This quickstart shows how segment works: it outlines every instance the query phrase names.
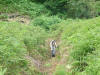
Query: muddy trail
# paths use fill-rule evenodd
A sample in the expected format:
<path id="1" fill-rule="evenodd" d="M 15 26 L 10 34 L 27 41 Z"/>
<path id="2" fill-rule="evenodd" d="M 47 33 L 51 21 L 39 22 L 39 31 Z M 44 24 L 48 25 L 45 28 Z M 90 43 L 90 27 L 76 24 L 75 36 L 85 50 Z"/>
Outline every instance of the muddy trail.
<path id="1" fill-rule="evenodd" d="M 68 57 L 69 55 L 68 51 L 68 47 L 64 47 L 64 49 L 62 46 L 61 50 L 56 51 L 56 57 L 52 57 L 54 58 L 50 57 L 47 61 L 42 61 L 38 59 L 36 59 L 28 54 L 26 56 L 25 54 L 25 59 L 29 61 L 27 62 L 29 62 L 31 66 L 33 66 L 40 72 L 44 75 L 53 75 L 53 72 L 55 72 L 57 66 L 62 65 L 62 64 L 65 65 L 67 64 Z M 0 19 L 0 21 L 13 22 L 18 22 L 28 25 L 30 24 L 30 18 L 27 16 L 19 15 L 18 13 L 14 13 L 12 14 L 6 14 L 8 17 L 9 18 L 4 19 Z M 56 39 L 56 42 L 59 48 L 60 45 L 60 48 L 62 43 L 61 38 L 61 33 L 59 33 Z M 52 38 L 48 38 L 46 44 L 47 42 L 48 48 L 48 50 L 49 50 L 50 50 L 49 46 L 49 42 L 53 39 Z M 46 64 L 50 64 L 50 66 L 46 66 Z M 59 55 L 60 59 L 58 59 L 58 57 Z M 6 13 L 3 13 L 1 14 L 5 14 Z M 47 51 L 49 52 L 50 52 L 50 51 Z"/>

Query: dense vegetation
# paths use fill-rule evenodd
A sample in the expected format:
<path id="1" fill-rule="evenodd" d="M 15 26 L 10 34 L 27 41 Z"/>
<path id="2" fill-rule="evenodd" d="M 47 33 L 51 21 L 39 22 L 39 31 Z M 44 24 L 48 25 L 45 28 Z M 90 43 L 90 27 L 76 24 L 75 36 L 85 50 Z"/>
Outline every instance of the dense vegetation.
<path id="1" fill-rule="evenodd" d="M 6 74 L 8 75 L 12 75 L 12 74 L 16 75 L 20 73 L 21 71 L 22 69 L 22 71 L 27 70 L 28 66 L 26 65 L 28 64 L 26 60 L 25 59 L 25 54 L 26 56 L 29 52 L 29 54 L 34 56 L 36 58 L 44 59 L 48 56 L 45 56 L 45 52 L 47 55 L 48 53 L 45 47 L 43 48 L 42 49 L 40 45 L 46 45 L 44 44 L 45 40 L 46 36 L 47 38 L 45 31 L 39 27 L 35 27 L 31 26 L 28 27 L 24 25 L 22 25 L 19 23 L 13 22 L 15 23 L 0 22 L 0 59 L 1 57 L 0 62 L 1 69 L 2 68 L 7 68 L 7 70 Z M 43 58 L 41 58 L 35 55 L 38 55 L 42 57 L 43 55 Z M 42 33 L 39 33 L 40 32 Z"/>
<path id="2" fill-rule="evenodd" d="M 68 49 L 69 55 L 69 60 L 63 65 L 57 65 L 55 71 L 54 69 L 53 75 L 100 75 L 100 59 L 99 61 L 100 53 L 100 46 L 99 48 L 100 42 L 100 27 L 100 16 L 99 18 L 100 12 L 100 1 L 98 0 L 0 0 L 0 75 L 46 75 L 48 74 L 44 74 L 38 70 L 35 66 L 30 65 L 30 63 L 25 57 L 29 55 L 30 56 L 37 60 L 46 61 L 50 59 L 50 55 L 49 48 L 47 42 L 47 40 L 51 38 L 56 39 L 60 38 L 61 44 L 59 48 L 59 49 L 63 54 L 63 47 L 67 47 L 71 46 L 72 47 Z M 26 25 L 24 22 L 23 24 L 18 22 L 7 22 L 6 19 L 8 19 L 10 13 L 17 13 L 23 16 L 29 16 L 31 21 L 29 25 Z M 69 65 L 71 69 L 66 68 L 67 65 Z M 61 59 L 60 55 L 57 55 L 59 59 Z"/>
<path id="3" fill-rule="evenodd" d="M 40 16 L 41 14 L 52 15 L 57 15 L 62 18 L 66 18 L 70 17 L 75 18 L 89 18 L 93 17 L 98 16 L 98 15 L 100 12 L 99 10 L 98 12 L 100 1 L 90 0 L 0 0 L 1 5 L 0 6 L 3 6 L 3 8 L 0 8 L 1 11 L 4 12 L 2 11 L 6 12 L 4 11 L 9 12 L 16 12 L 16 10 L 22 12 L 22 13 L 30 15 L 32 17 Z M 9 7 L 6 7 L 7 6 Z"/>
<path id="4" fill-rule="evenodd" d="M 100 42 L 99 43 L 100 38 L 99 40 L 100 34 L 99 36 L 100 31 L 99 26 L 100 28 L 100 22 L 99 24 L 100 18 L 99 16 L 98 18 L 96 18 L 88 20 L 79 20 L 73 21 L 72 19 L 68 25 L 67 23 L 67 25 L 63 23 L 64 25 L 63 24 L 64 28 L 64 33 L 62 34 L 62 38 L 73 46 L 72 50 L 70 51 L 71 53 L 71 59 L 73 59 L 69 62 L 73 65 L 72 75 L 74 73 L 76 75 L 99 75 L 100 73 L 99 69 L 100 65 L 99 63 L 100 63 L 99 57 L 100 55 L 99 51 L 100 47 L 99 48 Z"/>

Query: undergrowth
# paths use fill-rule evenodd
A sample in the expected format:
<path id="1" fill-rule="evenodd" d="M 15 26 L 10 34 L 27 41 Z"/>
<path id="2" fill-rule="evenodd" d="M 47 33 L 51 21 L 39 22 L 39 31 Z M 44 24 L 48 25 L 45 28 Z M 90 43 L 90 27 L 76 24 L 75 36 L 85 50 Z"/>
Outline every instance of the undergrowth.
<path id="1" fill-rule="evenodd" d="M 83 17 L 83 16 L 87 18 L 90 17 L 98 16 L 100 13 L 99 8 L 100 10 L 100 2 L 96 0 L 96 6 L 92 8 L 92 3 L 95 4 L 94 1 L 91 3 L 83 1 L 83 2 L 78 1 L 77 3 L 73 0 L 70 5 L 71 6 L 67 7 L 66 6 L 65 2 L 68 0 L 62 1 L 57 0 L 55 1 L 56 2 L 49 1 L 45 2 L 45 4 L 43 0 L 44 5 L 38 2 L 33 2 L 36 0 L 0 0 L 0 19 L 7 19 L 8 17 L 6 14 L 2 15 L 2 13 L 18 13 L 23 15 L 27 15 L 31 17 L 32 21 L 30 25 L 31 26 L 29 26 L 15 22 L 0 22 L 0 75 L 5 75 L 3 74 L 10 75 L 19 75 L 23 74 L 30 75 L 42 75 L 39 71 L 35 69 L 35 67 L 29 65 L 29 62 L 25 59 L 25 55 L 29 54 L 29 55 L 35 59 L 46 60 L 49 58 L 50 53 L 48 52 L 48 48 L 46 42 L 47 38 L 57 39 L 60 35 L 61 37 L 61 41 L 62 41 L 64 45 L 73 47 L 69 50 L 70 54 L 69 62 L 71 66 L 70 71 L 66 72 L 66 66 L 58 65 L 53 75 L 100 75 L 100 49 L 100 17 L 95 18 L 86 20 L 87 19 L 81 19 L 83 20 L 78 19 L 72 20 L 73 19 L 61 20 L 62 16 L 64 19 L 71 15 L 71 16 L 75 18 L 79 17 Z M 64 7 L 65 9 L 61 9 L 60 7 L 63 6 L 62 3 L 64 3 Z M 68 12 L 64 12 L 62 11 L 69 8 L 69 9 L 65 11 L 71 10 Z M 88 7 L 84 9 L 85 6 L 89 6 Z M 63 14 L 59 12 L 59 11 L 63 12 L 64 13 Z M 58 3 L 55 6 L 55 2 Z M 67 13 L 72 13 L 68 15 Z M 87 9 L 89 9 L 88 11 L 87 13 Z M 48 65 L 46 66 L 50 66 L 50 64 Z M 84 5 L 80 4 L 83 3 Z M 59 6 L 60 3 L 61 5 Z M 56 16 L 53 15 L 55 14 Z"/>
<path id="2" fill-rule="evenodd" d="M 71 75 L 74 75 L 72 74 L 77 75 L 99 75 L 99 66 L 100 68 L 99 61 L 99 55 L 100 57 L 99 53 L 100 55 L 99 51 L 100 47 L 99 48 L 100 43 L 99 40 L 100 42 L 99 36 L 100 38 L 100 31 L 99 29 L 100 25 L 99 20 L 100 22 L 100 17 L 97 17 L 97 18 L 86 20 L 68 20 L 65 22 L 63 22 L 63 27 L 64 31 L 62 35 L 62 39 L 68 43 L 73 47 L 71 51 L 69 52 L 71 53 L 70 56 L 70 62 L 73 62 L 71 63 L 72 65 L 72 69 L 71 67 L 72 73 Z"/>
<path id="3" fill-rule="evenodd" d="M 48 51 L 46 47 L 45 46 L 45 41 L 48 36 L 42 28 L 38 27 L 30 26 L 26 26 L 22 24 L 15 22 L 9 22 L 11 23 L 5 22 L 0 22 L 0 59 L 1 57 L 0 62 L 0 66 L 2 66 L 2 68 L 7 68 L 6 73 L 7 75 L 11 75 L 12 74 L 17 75 L 26 70 L 30 71 L 27 60 L 25 59 L 25 55 L 29 54 L 31 56 L 37 59 L 46 59 L 49 57 L 45 55 L 48 54 Z"/>

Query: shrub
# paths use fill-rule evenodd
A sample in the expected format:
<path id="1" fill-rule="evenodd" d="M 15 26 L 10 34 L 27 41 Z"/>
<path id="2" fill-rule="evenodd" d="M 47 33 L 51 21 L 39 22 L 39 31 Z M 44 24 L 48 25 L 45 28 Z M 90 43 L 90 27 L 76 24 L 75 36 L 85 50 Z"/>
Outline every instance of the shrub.
<path id="1" fill-rule="evenodd" d="M 48 1 L 44 1 L 46 2 L 44 3 L 46 7 L 50 10 L 51 10 L 53 15 L 61 13 L 61 14 L 65 14 L 67 16 L 65 17 L 79 18 L 86 18 L 95 17 L 97 15 L 97 11 L 95 10 L 96 8 L 96 3 L 95 5 L 96 1 L 94 0 L 46 0 Z"/>
<path id="2" fill-rule="evenodd" d="M 100 14 L 100 1 L 97 1 L 96 4 L 96 10 L 99 16 Z"/>
<path id="3" fill-rule="evenodd" d="M 94 9 L 96 9 L 95 0 L 71 0 L 69 1 L 68 10 L 68 15 L 74 18 L 78 18 L 76 17 L 81 18 L 85 18 L 83 17 L 87 18 L 94 17 L 97 15 L 97 11 Z"/>
<path id="4" fill-rule="evenodd" d="M 53 15 L 57 14 L 59 12 L 60 13 L 67 12 L 66 6 L 67 4 L 67 0 L 48 0 L 46 1 L 45 1 L 44 5 L 50 10 L 52 11 Z"/>
<path id="5" fill-rule="evenodd" d="M 24 14 L 28 15 L 32 18 L 39 16 L 43 15 L 41 14 L 46 14 L 50 13 L 48 9 L 46 9 L 44 5 L 40 4 L 38 4 L 30 2 L 24 2 L 20 3 L 17 5 L 16 6 L 18 10 L 19 11 Z"/>
<path id="6" fill-rule="evenodd" d="M 50 27 L 55 25 L 56 24 L 61 22 L 61 19 L 55 16 L 48 17 L 44 16 L 40 16 L 42 17 L 39 17 L 35 19 L 33 19 L 35 20 L 31 23 L 36 26 L 40 26 L 45 29 L 48 30 L 50 29 Z"/>
<path id="7" fill-rule="evenodd" d="M 2 12 L 9 12 L 11 13 L 12 12 L 18 12 L 25 15 L 28 15 L 32 18 L 39 16 L 43 14 L 49 14 L 50 12 L 43 4 L 39 4 L 32 2 L 28 0 L 2 0 L 1 2 L 0 0 L 1 5 L 0 3 L 0 7 L 3 7 L 1 8 L 0 9 Z"/>

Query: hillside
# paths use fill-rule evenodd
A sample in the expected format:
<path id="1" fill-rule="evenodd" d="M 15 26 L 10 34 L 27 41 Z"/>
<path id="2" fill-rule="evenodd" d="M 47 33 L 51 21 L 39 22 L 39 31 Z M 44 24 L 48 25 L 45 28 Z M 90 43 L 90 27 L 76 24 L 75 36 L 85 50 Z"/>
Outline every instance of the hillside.
<path id="1" fill-rule="evenodd" d="M 99 39 L 100 35 L 100 16 L 99 18 L 100 12 L 100 5 L 99 7 L 100 1 L 96 0 L 97 1 L 91 0 L 84 1 L 78 0 L 60 0 L 62 1 L 56 0 L 55 1 L 49 0 L 1 0 L 0 3 L 0 75 L 100 75 L 100 63 L 99 56 L 100 58 L 100 53 L 99 49 L 100 49 L 99 45 L 100 45 Z M 56 40 L 57 45 L 56 52 L 56 57 L 51 57 L 51 51 L 49 45 L 51 40 Z"/>
<path id="2" fill-rule="evenodd" d="M 86 20 L 69 20 L 69 24 L 68 22 L 63 23 L 62 26 L 64 26 L 64 32 L 62 34 L 62 39 L 72 46 L 72 47 L 69 52 L 70 52 L 69 64 L 73 67 L 71 67 L 71 72 L 68 72 L 71 73 L 73 75 L 74 72 L 74 75 L 98 75 L 100 74 L 99 67 L 99 57 L 100 53 L 99 52 L 99 43 L 100 45 L 99 38 L 99 34 L 100 30 L 99 32 L 100 28 L 99 30 L 100 25 L 99 20 L 100 22 L 100 17 L 97 17 L 97 18 Z M 69 75 L 71 74 L 67 74 Z"/>

